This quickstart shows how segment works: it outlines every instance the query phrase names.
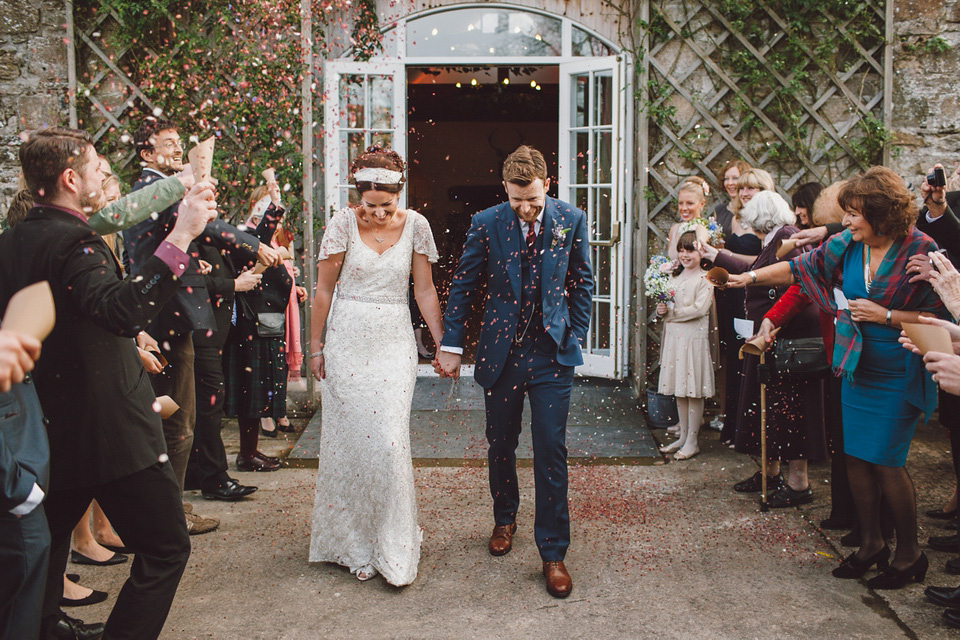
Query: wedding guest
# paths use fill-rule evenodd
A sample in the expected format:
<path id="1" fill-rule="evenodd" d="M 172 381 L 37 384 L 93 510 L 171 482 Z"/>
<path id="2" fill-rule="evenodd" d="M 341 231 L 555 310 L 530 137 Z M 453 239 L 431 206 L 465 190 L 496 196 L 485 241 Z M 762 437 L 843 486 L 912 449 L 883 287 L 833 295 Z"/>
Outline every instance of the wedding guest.
<path id="1" fill-rule="evenodd" d="M 900 177 L 885 167 L 875 167 L 846 181 L 837 198 L 845 212 L 844 231 L 798 259 L 732 278 L 734 286 L 752 284 L 763 287 L 799 282 L 804 292 L 822 309 L 837 317 L 833 363 L 843 376 L 842 391 L 844 442 L 848 473 L 862 533 L 860 547 L 833 571 L 836 578 L 860 578 L 876 564 L 882 572 L 867 582 L 874 589 L 900 588 L 912 580 L 922 581 L 929 564 L 917 541 L 916 499 L 913 483 L 904 465 L 920 413 L 930 416 L 936 402 L 936 388 L 919 357 L 900 348 L 898 337 L 902 322 L 916 322 L 920 313 L 946 314 L 942 303 L 927 282 L 910 282 L 906 268 L 909 257 L 937 249 L 935 242 L 914 227 L 917 216 L 916 203 Z M 892 560 L 880 526 L 880 496 L 888 502 L 895 525 L 897 546 Z M 833 287 L 840 286 L 849 308 L 839 309 Z"/>
<path id="2" fill-rule="evenodd" d="M 714 217 L 720 225 L 726 238 L 738 233 L 734 226 L 734 212 L 732 205 L 737 196 L 739 177 L 746 171 L 753 167 L 743 160 L 730 160 L 724 165 L 720 174 L 722 178 L 722 187 L 729 199 L 718 202 L 713 211 Z"/>
<path id="3" fill-rule="evenodd" d="M 657 305 L 657 314 L 664 317 L 665 323 L 661 349 L 660 372 L 658 393 L 676 396 L 680 430 L 676 441 L 659 449 L 662 453 L 674 453 L 675 460 L 687 460 L 699 454 L 698 436 L 704 413 L 704 400 L 714 394 L 714 374 L 709 336 L 710 312 L 713 300 L 712 288 L 704 277 L 705 273 L 700 265 L 702 258 L 697 231 L 691 230 L 680 234 L 676 248 L 680 265 L 673 273 L 670 286 L 675 292 L 672 309 L 662 302 Z"/>
<path id="4" fill-rule="evenodd" d="M 809 377 L 775 375 L 766 383 L 767 405 L 778 409 L 767 412 L 768 490 L 774 491 L 766 500 L 771 508 L 791 507 L 811 502 L 814 498 L 808 477 L 808 462 L 827 458 L 823 413 L 824 407 L 822 379 Z M 764 248 L 754 262 L 749 265 L 710 247 L 704 254 L 732 274 L 752 273 L 763 267 L 788 260 L 800 254 L 796 249 L 779 258 L 777 254 L 780 242 L 796 232 L 795 215 L 782 197 L 771 189 L 751 194 L 747 205 L 740 212 L 743 222 L 761 238 Z M 760 455 L 760 380 L 759 357 L 747 354 L 743 361 L 743 378 L 739 403 L 740 418 L 737 425 L 735 447 L 738 452 Z M 764 316 L 786 291 L 786 287 L 773 287 L 766 289 L 747 289 L 745 300 L 746 319 L 753 322 L 755 334 L 769 336 L 769 320 L 764 324 Z M 777 336 L 782 339 L 820 337 L 820 329 L 816 308 L 810 307 L 793 318 Z M 734 489 L 739 492 L 756 492 L 761 490 L 762 473 L 758 472 L 750 478 L 736 484 Z M 788 475 L 785 480 L 780 469 L 783 462 L 788 464 Z"/>
<path id="5" fill-rule="evenodd" d="M 676 247 L 678 232 L 681 224 L 701 217 L 706 204 L 706 198 L 710 189 L 703 179 L 696 176 L 685 178 L 679 187 L 677 197 L 678 213 L 680 220 L 672 225 L 668 234 L 667 255 L 673 260 L 677 260 L 678 255 Z"/>
<path id="6" fill-rule="evenodd" d="M 236 293 L 250 291 L 260 283 L 262 276 L 250 270 L 244 270 L 234 277 L 236 270 L 231 259 L 210 243 L 199 242 L 198 247 L 198 258 L 210 265 L 210 273 L 205 274 L 214 309 L 217 328 L 212 331 L 193 331 L 193 343 L 195 355 L 194 368 L 197 399 L 197 414 L 193 445 L 185 477 L 185 487 L 201 490 L 202 497 L 213 500 L 236 501 L 257 491 L 257 486 L 241 484 L 229 475 L 226 453 L 221 434 L 225 397 L 225 380 L 223 366 L 224 347 L 230 331 Z"/>
<path id="7" fill-rule="evenodd" d="M 797 227 L 800 229 L 805 229 L 813 226 L 812 215 L 814 203 L 824 187 L 819 182 L 809 182 L 800 186 L 796 189 L 791 197 L 791 203 L 797 218 Z"/>
<path id="8" fill-rule="evenodd" d="M 152 382 L 157 396 L 170 396 L 180 408 L 163 422 L 164 435 L 172 467 L 182 491 L 189 456 L 192 449 L 196 416 L 196 384 L 194 370 L 193 330 L 210 331 L 216 329 L 216 321 L 204 274 L 195 256 L 197 252 L 195 244 L 191 249 L 188 263 L 176 294 L 151 322 L 148 332 L 159 340 L 162 353 L 169 364 L 162 373 L 154 376 Z M 132 190 L 136 191 L 183 169 L 183 149 L 177 126 L 169 121 L 148 117 L 140 125 L 134 135 L 136 153 L 144 168 Z M 129 274 L 135 277 L 141 276 L 142 265 L 148 261 L 176 221 L 179 203 L 174 203 L 127 230 L 124 235 L 129 263 Z M 273 249 L 221 220 L 213 220 L 201 235 L 202 239 L 224 250 L 235 250 L 251 261 L 261 258 L 266 264 L 278 264 L 280 258 Z M 219 527 L 218 519 L 201 517 L 184 506 L 184 516 L 191 534 L 207 533 Z"/>
<path id="9" fill-rule="evenodd" d="M 288 370 L 287 379 L 283 384 L 283 393 L 285 398 L 287 381 L 299 379 L 303 361 L 301 341 L 300 306 L 307 298 L 307 290 L 295 283 L 301 272 L 291 258 L 283 261 L 291 281 L 290 297 L 285 312 L 284 335 L 284 351 Z M 283 416 L 261 418 L 261 434 L 274 438 L 278 432 L 295 432 L 285 412 Z M 281 220 L 271 242 L 272 247 L 279 250 L 283 248 L 292 257 L 294 235 L 288 231 Z M 253 226 L 260 223 L 258 219 Z"/>
<path id="10" fill-rule="evenodd" d="M 945 253 L 953 268 L 960 264 L 960 220 L 956 215 L 960 208 L 960 191 L 949 191 L 947 186 L 932 187 L 925 178 L 921 186 L 921 195 L 924 205 L 919 213 L 916 225 L 917 229 L 929 235 Z M 960 397 L 949 393 L 940 388 L 938 392 L 938 422 L 948 430 L 955 479 L 960 486 Z M 931 548 L 956 554 L 960 551 L 960 536 L 953 534 L 946 536 L 931 536 L 927 542 Z M 927 255 L 919 255 L 912 258 L 907 271 L 928 274 L 932 261 Z M 944 509 L 933 509 L 926 514 L 936 519 L 952 512 L 956 517 L 956 488 L 952 498 Z M 960 317 L 948 305 L 948 309 L 955 318 Z M 960 565 L 960 559 L 953 559 L 954 566 Z M 927 173 L 933 173 L 935 168 L 944 168 L 938 164 Z M 942 283 L 944 279 L 938 279 L 938 283 Z M 940 296 L 946 302 L 947 298 Z"/>
<path id="11" fill-rule="evenodd" d="M 50 536 L 42 502 L 49 488 L 49 450 L 41 407 L 29 372 L 33 370 L 41 349 L 40 342 L 34 338 L 0 328 L 0 405 L 3 409 L 0 419 L 0 567 L 0 638 L 38 638 L 40 633 L 41 606 L 47 571 Z"/>
<path id="12" fill-rule="evenodd" d="M 21 224 L 0 236 L 0 316 L 14 292 L 30 283 L 46 279 L 52 287 L 58 321 L 47 340 L 33 377 L 46 417 L 50 447 L 51 489 L 45 501 L 51 540 L 51 551 L 44 598 L 41 637 L 49 637 L 60 620 L 59 608 L 70 533 L 92 499 L 97 498 L 122 538 L 135 553 L 130 578 L 122 588 L 106 627 L 107 636 L 152 639 L 160 634 L 190 552 L 176 480 L 167 461 L 159 417 L 153 410 L 155 396 L 144 373 L 132 339 L 178 288 L 177 279 L 188 259 L 185 249 L 216 213 L 211 185 L 196 185 L 184 201 L 175 225 L 151 258 L 143 261 L 141 280 L 123 280 L 114 256 L 87 223 L 87 217 L 103 205 L 102 177 L 89 133 L 70 129 L 52 128 L 35 131 L 18 151 L 25 178 L 36 204 Z"/>
<path id="13" fill-rule="evenodd" d="M 227 416 L 237 416 L 240 433 L 240 451 L 235 460 L 239 471 L 275 471 L 281 467 L 279 459 L 264 454 L 258 448 L 262 417 L 285 417 L 287 365 L 283 346 L 285 313 L 292 290 L 292 280 L 284 266 L 279 264 L 264 270 L 260 283 L 252 289 L 236 296 L 236 319 L 231 329 L 224 349 L 225 399 L 224 409 Z M 255 234 L 263 246 L 268 246 L 284 213 L 278 184 L 274 181 L 253 191 L 247 220 L 248 228 L 258 219 Z"/>
<path id="14" fill-rule="evenodd" d="M 739 336 L 734 325 L 737 318 L 745 319 L 745 292 L 739 289 L 728 288 L 715 290 L 716 307 L 722 366 L 724 374 L 723 418 L 719 439 L 722 444 L 734 447 L 737 421 L 740 414 L 739 403 L 743 373 L 743 364 L 739 357 L 739 350 L 743 343 L 743 337 Z M 748 202 L 757 188 L 773 190 L 773 179 L 765 172 L 755 172 L 746 162 L 735 162 L 724 167 L 724 188 L 731 198 L 728 208 L 730 212 L 729 224 L 730 232 L 725 232 L 724 245 L 720 252 L 747 262 L 752 262 L 763 248 L 762 242 L 752 230 L 743 224 L 740 214 L 744 202 Z M 743 200 L 740 196 L 740 178 L 743 178 Z M 738 179 L 732 181 L 734 174 Z"/>

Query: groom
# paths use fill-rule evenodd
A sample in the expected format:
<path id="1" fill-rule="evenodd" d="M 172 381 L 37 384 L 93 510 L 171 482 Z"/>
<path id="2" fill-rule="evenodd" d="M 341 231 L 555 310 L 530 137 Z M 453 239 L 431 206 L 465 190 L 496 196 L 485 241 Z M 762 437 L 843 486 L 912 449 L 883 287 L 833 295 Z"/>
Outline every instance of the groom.
<path id="1" fill-rule="evenodd" d="M 519 499 L 515 451 L 518 444 L 524 397 L 530 398 L 536 496 L 535 538 L 540 553 L 548 592 L 556 598 L 567 597 L 573 584 L 563 562 L 569 542 L 565 432 L 575 367 L 583 362 L 580 346 L 586 338 L 589 325 L 593 283 L 585 212 L 545 195 L 549 185 L 546 162 L 539 151 L 523 145 L 507 157 L 501 174 L 508 201 L 474 215 L 447 302 L 443 341 L 435 366 L 440 374 L 458 378 L 466 324 L 481 283 L 487 283 L 487 294 L 474 378 L 485 390 L 490 490 L 494 501 L 495 526 L 488 545 L 491 555 L 502 556 L 511 551 Z"/>

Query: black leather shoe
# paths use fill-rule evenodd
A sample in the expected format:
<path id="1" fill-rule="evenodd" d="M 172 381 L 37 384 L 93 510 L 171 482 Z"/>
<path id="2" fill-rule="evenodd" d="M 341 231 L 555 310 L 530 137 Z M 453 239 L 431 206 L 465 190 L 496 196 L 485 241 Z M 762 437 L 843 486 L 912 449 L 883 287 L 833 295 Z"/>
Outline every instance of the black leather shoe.
<path id="1" fill-rule="evenodd" d="M 860 560 L 857 556 L 855 552 L 844 559 L 840 565 L 832 571 L 832 575 L 837 578 L 844 579 L 857 579 L 861 577 L 875 564 L 880 571 L 884 570 L 888 567 L 889 559 L 891 553 L 889 547 L 885 546 L 867 560 Z"/>
<path id="2" fill-rule="evenodd" d="M 949 511 L 944 511 L 941 509 L 933 509 L 925 512 L 926 516 L 931 518 L 944 520 L 953 518 L 957 516 L 957 508 Z"/>
<path id="3" fill-rule="evenodd" d="M 904 569 L 897 569 L 891 566 L 884 570 L 878 575 L 868 580 L 867 583 L 868 588 L 875 589 L 898 589 L 913 581 L 920 582 L 924 581 L 929 565 L 928 559 L 922 551 L 919 557 L 912 565 Z"/>
<path id="4" fill-rule="evenodd" d="M 784 485 L 781 489 L 768 495 L 767 503 L 770 508 L 780 508 L 795 507 L 800 505 L 809 503 L 813 501 L 813 493 L 809 486 L 805 490 L 799 491 L 793 489 L 788 485 Z"/>
<path id="5" fill-rule="evenodd" d="M 202 496 L 207 499 L 214 500 L 235 501 L 247 496 L 258 490 L 256 486 L 248 486 L 240 485 L 236 480 L 231 478 L 214 488 L 202 490 Z"/>
<path id="6" fill-rule="evenodd" d="M 924 593 L 928 600 L 938 605 L 951 608 L 960 608 L 960 587 L 950 588 L 952 587 L 942 587 L 930 586 L 925 589 Z"/>
<path id="7" fill-rule="evenodd" d="M 931 549 L 955 553 L 960 549 L 960 536 L 953 534 L 955 535 L 943 536 L 931 536 L 928 540 L 928 545 Z"/>
<path id="8" fill-rule="evenodd" d="M 744 493 L 753 493 L 760 492 L 762 488 L 762 472 L 758 471 L 751 477 L 734 485 L 734 491 Z M 782 474 L 777 474 L 776 476 L 768 477 L 767 488 L 768 494 L 777 491 L 784 486 L 784 480 Z"/>
<path id="9" fill-rule="evenodd" d="M 944 620 L 947 625 L 951 627 L 960 629 L 960 610 L 954 609 L 946 609 L 944 612 Z"/>
<path id="10" fill-rule="evenodd" d="M 80 620 L 75 618 L 71 618 L 61 611 L 60 618 L 57 623 L 51 631 L 50 637 L 60 640 L 95 640 L 99 638 L 103 635 L 105 628 L 104 623 L 97 623 L 87 624 Z"/>

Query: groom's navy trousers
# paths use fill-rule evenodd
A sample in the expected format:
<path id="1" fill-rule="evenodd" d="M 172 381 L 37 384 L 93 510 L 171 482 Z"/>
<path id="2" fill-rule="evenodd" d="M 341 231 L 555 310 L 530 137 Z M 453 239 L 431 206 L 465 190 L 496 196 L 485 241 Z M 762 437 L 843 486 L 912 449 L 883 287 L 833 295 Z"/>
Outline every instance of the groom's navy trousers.
<path id="1" fill-rule="evenodd" d="M 533 251 L 521 251 L 521 316 L 530 320 L 520 326 L 518 339 L 514 340 L 499 378 L 485 393 L 490 484 L 496 525 L 506 525 L 515 522 L 519 501 L 515 451 L 518 445 L 524 397 L 530 398 L 536 496 L 535 539 L 543 561 L 563 561 L 570 539 L 567 494 L 567 475 L 565 434 L 574 367 L 559 365 L 556 358 L 557 345 L 543 329 L 542 309 L 538 303 L 542 281 L 542 262 L 539 257 L 543 250 L 544 236 L 540 233 Z"/>
<path id="2" fill-rule="evenodd" d="M 519 492 L 516 467 L 516 450 L 520 433 L 524 396 L 529 397 L 532 417 L 531 432 L 533 445 L 536 500 L 535 539 L 543 562 L 563 561 L 570 541 L 570 530 L 567 497 L 566 425 L 575 367 L 558 365 L 556 357 L 532 344 L 512 348 L 502 373 L 494 385 L 485 391 L 490 489 L 494 504 L 495 524 L 506 525 L 515 521 L 519 503 Z M 549 338 L 541 333 L 541 341 Z"/>

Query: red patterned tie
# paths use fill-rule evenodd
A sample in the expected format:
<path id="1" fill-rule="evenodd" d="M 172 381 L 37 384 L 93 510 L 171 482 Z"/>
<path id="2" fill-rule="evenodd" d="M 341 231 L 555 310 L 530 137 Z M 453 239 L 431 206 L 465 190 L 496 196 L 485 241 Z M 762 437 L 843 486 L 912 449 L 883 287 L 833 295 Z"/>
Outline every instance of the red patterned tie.
<path id="1" fill-rule="evenodd" d="M 526 242 L 529 254 L 531 255 L 535 255 L 535 246 L 537 235 L 535 229 L 536 221 L 528 223 L 528 231 L 526 235 Z"/>

